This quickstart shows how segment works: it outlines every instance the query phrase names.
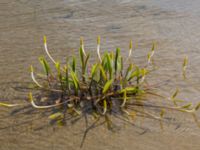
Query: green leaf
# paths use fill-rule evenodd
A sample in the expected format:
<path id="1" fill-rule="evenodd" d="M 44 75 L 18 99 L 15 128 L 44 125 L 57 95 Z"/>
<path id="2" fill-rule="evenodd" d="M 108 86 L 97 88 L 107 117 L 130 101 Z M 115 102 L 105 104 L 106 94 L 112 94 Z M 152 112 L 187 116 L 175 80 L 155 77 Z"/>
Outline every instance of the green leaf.
<path id="1" fill-rule="evenodd" d="M 44 71 L 46 74 L 48 76 L 50 72 L 50 68 L 48 63 L 45 59 L 44 57 L 40 57 L 39 60 L 43 67 Z"/>
<path id="2" fill-rule="evenodd" d="M 91 73 L 91 78 L 93 78 L 97 71 L 98 65 L 99 64 L 95 64 L 92 66 Z"/>
<path id="3" fill-rule="evenodd" d="M 110 79 L 112 79 L 112 75 L 113 71 L 112 66 L 111 58 L 109 54 L 106 55 L 107 61 L 107 66 L 109 73 Z"/>
<path id="4" fill-rule="evenodd" d="M 113 82 L 113 79 L 109 80 L 105 83 L 105 84 L 103 88 L 103 94 L 104 94 L 108 91 L 110 87 Z"/>
<path id="5" fill-rule="evenodd" d="M 180 107 L 183 108 L 187 109 L 192 106 L 192 103 L 188 103 L 190 104 L 187 104 L 183 106 Z"/>
<path id="6" fill-rule="evenodd" d="M 60 119 L 64 117 L 63 113 L 59 112 L 55 113 L 49 116 L 49 119 L 55 120 L 56 119 Z"/>
<path id="7" fill-rule="evenodd" d="M 89 60 L 90 55 L 89 53 L 86 57 L 84 64 L 84 71 L 83 69 L 84 75 L 86 70 L 88 60 Z"/>
<path id="8" fill-rule="evenodd" d="M 200 107 L 200 103 L 196 105 L 195 110 L 198 110 Z"/>
<path id="9" fill-rule="evenodd" d="M 133 92 L 137 90 L 137 88 L 135 87 L 127 87 L 124 89 L 128 92 Z"/>
<path id="10" fill-rule="evenodd" d="M 123 72 L 123 58 L 124 57 L 120 56 L 121 60 L 120 58 L 120 68 L 119 66 L 121 72 L 122 70 Z"/>
<path id="11" fill-rule="evenodd" d="M 59 78 L 61 85 L 62 83 L 62 78 L 61 71 L 60 64 L 61 63 L 57 62 L 55 64 L 57 72 L 58 80 Z"/>
<path id="12" fill-rule="evenodd" d="M 140 70 L 141 75 L 144 76 L 148 74 L 148 70 L 144 68 Z"/>
<path id="13" fill-rule="evenodd" d="M 128 68 L 127 69 L 125 76 L 125 79 L 129 78 L 132 70 L 133 68 L 133 64 L 130 64 Z"/>
<path id="14" fill-rule="evenodd" d="M 136 69 L 133 71 L 128 79 L 128 81 L 129 81 L 135 77 L 137 77 L 137 79 L 140 75 L 140 71 L 139 67 L 136 66 Z"/>
<path id="15" fill-rule="evenodd" d="M 98 66 L 100 67 L 100 71 L 101 75 L 106 82 L 107 79 L 106 73 L 103 67 L 101 66 L 103 65 Z"/>
<path id="16" fill-rule="evenodd" d="M 175 92 L 172 94 L 171 99 L 173 99 L 178 95 L 179 91 L 178 87 Z"/>
<path id="17" fill-rule="evenodd" d="M 124 93 L 125 91 L 129 93 L 136 92 L 137 90 L 137 88 L 135 87 L 127 87 L 119 91 L 119 93 Z"/>
<path id="18" fill-rule="evenodd" d="M 185 56 L 183 63 L 183 68 L 187 66 L 188 64 L 188 56 Z"/>
<path id="19" fill-rule="evenodd" d="M 82 47 L 80 47 L 79 52 L 79 54 L 81 59 L 81 63 L 83 66 L 84 62 L 84 55 Z"/>
<path id="20" fill-rule="evenodd" d="M 76 72 L 76 59 L 77 58 L 73 57 L 72 64 L 72 68 L 73 72 Z"/>
<path id="21" fill-rule="evenodd" d="M 165 111 L 165 109 L 161 109 L 160 116 L 162 118 L 163 118 Z"/>
<path id="22" fill-rule="evenodd" d="M 68 66 L 64 66 L 65 74 L 65 79 L 66 85 L 66 89 L 69 90 L 69 79 Z"/>
<path id="23" fill-rule="evenodd" d="M 120 59 L 119 60 L 120 56 L 120 49 L 118 48 L 116 49 L 115 60 L 115 72 L 116 74 L 119 68 L 118 69 L 119 64 L 118 66 Z M 120 64 L 121 64 L 121 63 L 120 62 Z"/>
<path id="24" fill-rule="evenodd" d="M 153 42 L 151 51 L 154 51 L 155 49 L 155 42 L 154 44 Z"/>
<path id="25" fill-rule="evenodd" d="M 75 85 L 75 90 L 77 91 L 79 87 L 79 83 L 78 79 L 76 75 L 72 70 L 70 73 L 73 81 L 74 87 Z"/>

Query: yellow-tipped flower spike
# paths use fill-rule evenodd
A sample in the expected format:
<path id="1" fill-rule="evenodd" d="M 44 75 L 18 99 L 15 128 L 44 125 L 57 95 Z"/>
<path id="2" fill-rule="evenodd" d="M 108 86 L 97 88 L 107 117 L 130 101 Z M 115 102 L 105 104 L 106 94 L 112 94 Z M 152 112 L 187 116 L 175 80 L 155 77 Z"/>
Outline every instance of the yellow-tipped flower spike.
<path id="1" fill-rule="evenodd" d="M 97 54 L 99 58 L 100 62 L 102 62 L 101 56 L 100 53 L 100 36 L 98 36 L 97 39 Z"/>
<path id="2" fill-rule="evenodd" d="M 33 101 L 33 97 L 31 91 L 28 96 L 29 97 L 29 101 L 32 102 Z"/>
<path id="3" fill-rule="evenodd" d="M 185 56 L 183 63 L 183 70 L 185 71 L 188 64 L 188 56 Z"/>
<path id="4" fill-rule="evenodd" d="M 185 56 L 183 63 L 182 69 L 183 73 L 182 73 L 185 80 L 186 76 L 186 70 L 188 63 L 188 56 Z"/>
<path id="5" fill-rule="evenodd" d="M 156 45 L 155 41 L 152 46 L 151 52 L 149 52 L 147 56 L 148 58 L 148 64 L 150 64 L 151 60 L 154 55 L 155 51 L 154 52 Z"/>
<path id="6" fill-rule="evenodd" d="M 47 39 L 45 35 L 43 37 L 44 44 L 48 43 L 47 42 Z"/>
<path id="7" fill-rule="evenodd" d="M 34 72 L 33 66 L 31 64 L 30 69 L 31 70 L 29 71 Z"/>
<path id="8" fill-rule="evenodd" d="M 129 56 L 127 57 L 130 57 L 132 52 L 132 46 L 133 48 L 132 44 L 132 40 L 130 40 L 129 49 Z"/>
<path id="9" fill-rule="evenodd" d="M 132 49 L 132 40 L 130 40 L 129 49 Z"/>
<path id="10" fill-rule="evenodd" d="M 129 53 L 127 58 L 125 62 L 127 62 L 129 60 L 132 53 L 133 43 L 132 45 L 132 40 L 130 40 L 129 49 Z"/>
<path id="11" fill-rule="evenodd" d="M 46 52 L 48 56 L 52 61 L 55 65 L 56 62 L 52 57 L 49 52 L 47 46 L 47 39 L 45 35 L 43 38 L 44 43 L 44 47 Z"/>
<path id="12" fill-rule="evenodd" d="M 98 36 L 97 39 L 97 44 L 100 45 L 100 36 Z"/>
<path id="13" fill-rule="evenodd" d="M 81 46 L 85 44 L 84 43 L 83 37 L 80 37 L 80 44 Z"/>
<path id="14" fill-rule="evenodd" d="M 86 54 L 84 48 L 84 42 L 83 37 L 80 37 L 80 45 L 82 49 L 84 55 L 86 56 Z"/>

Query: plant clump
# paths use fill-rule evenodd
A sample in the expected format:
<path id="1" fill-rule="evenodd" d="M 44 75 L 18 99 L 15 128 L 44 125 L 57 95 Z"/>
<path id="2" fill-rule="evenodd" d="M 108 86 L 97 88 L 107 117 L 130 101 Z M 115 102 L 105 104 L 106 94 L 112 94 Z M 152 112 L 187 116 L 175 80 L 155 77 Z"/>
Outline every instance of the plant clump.
<path id="1" fill-rule="evenodd" d="M 44 37 L 44 46 L 46 53 L 54 67 L 43 57 L 40 57 L 39 60 L 43 68 L 44 72 L 43 74 L 37 74 L 40 78 L 40 80 L 36 79 L 36 75 L 33 66 L 30 67 L 32 80 L 41 92 L 43 98 L 34 100 L 35 99 L 32 93 L 29 93 L 30 104 L 37 109 L 43 109 L 56 108 L 56 111 L 49 116 L 50 119 L 62 122 L 66 113 L 74 115 L 81 115 L 84 113 L 90 113 L 95 116 L 104 116 L 107 120 L 109 115 L 115 113 L 124 114 L 128 116 L 133 115 L 133 106 L 148 108 L 157 108 L 161 111 L 159 115 L 155 115 L 149 112 L 145 109 L 137 110 L 139 109 L 134 109 L 135 113 L 138 113 L 149 116 L 156 119 L 162 119 L 165 110 L 175 110 L 189 113 L 193 113 L 200 108 L 200 104 L 192 108 L 191 107 L 191 103 L 179 106 L 176 97 L 179 91 L 178 89 L 168 98 L 158 95 L 157 96 L 161 98 L 174 103 L 174 106 L 161 105 L 155 104 L 146 104 L 141 97 L 146 94 L 151 94 L 151 88 L 146 83 L 146 78 L 153 70 L 152 58 L 155 50 L 155 45 L 154 43 L 151 50 L 147 56 L 147 63 L 144 67 L 140 67 L 131 61 L 132 52 L 133 50 L 132 41 L 130 41 L 128 57 L 124 58 L 121 54 L 120 48 L 117 48 L 115 52 L 104 52 L 103 56 L 100 53 L 100 37 L 97 38 L 97 52 L 98 60 L 95 62 L 89 62 L 90 57 L 90 53 L 86 53 L 82 37 L 80 40 L 79 58 L 73 57 L 70 59 L 67 58 L 64 65 L 54 59 L 49 53 L 47 45 L 46 37 Z M 183 74 L 185 78 L 186 66 L 188 62 L 186 57 L 183 64 Z M 13 107 L 21 104 L 10 104 L 0 103 L 0 105 L 4 106 Z"/>

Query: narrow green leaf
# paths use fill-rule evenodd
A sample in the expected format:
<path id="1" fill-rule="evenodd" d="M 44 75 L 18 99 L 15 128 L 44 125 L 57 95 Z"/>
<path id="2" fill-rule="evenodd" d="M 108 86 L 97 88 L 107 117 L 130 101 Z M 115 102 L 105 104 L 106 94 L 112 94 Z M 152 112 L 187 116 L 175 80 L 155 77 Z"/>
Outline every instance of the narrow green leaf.
<path id="1" fill-rule="evenodd" d="M 66 84 L 66 88 L 69 92 L 69 75 L 68 66 L 65 65 L 64 67 L 65 73 L 65 80 Z"/>
<path id="2" fill-rule="evenodd" d="M 188 63 L 188 57 L 186 55 L 183 62 L 183 67 L 186 67 Z"/>
<path id="3" fill-rule="evenodd" d="M 76 59 L 77 58 L 73 57 L 72 64 L 72 68 L 73 72 L 76 72 Z"/>
<path id="4" fill-rule="evenodd" d="M 133 68 L 133 64 L 130 64 L 129 67 L 128 67 L 124 78 L 126 79 L 130 77 L 130 74 Z"/>
<path id="5" fill-rule="evenodd" d="M 200 103 L 196 105 L 195 110 L 197 111 L 200 107 Z"/>
<path id="6" fill-rule="evenodd" d="M 113 79 L 109 80 L 105 83 L 105 84 L 103 88 L 103 94 L 105 94 L 109 89 L 113 82 Z"/>
<path id="7" fill-rule="evenodd" d="M 143 67 L 140 71 L 141 75 L 144 76 L 148 74 L 148 70 L 144 68 Z"/>
<path id="8" fill-rule="evenodd" d="M 121 56 L 119 56 L 117 63 L 117 71 L 120 72 L 121 72 L 121 71 L 123 67 L 123 62 L 121 61 L 123 61 Z"/>
<path id="9" fill-rule="evenodd" d="M 82 47 L 80 47 L 79 52 L 80 58 L 81 60 L 82 72 L 84 67 L 84 60 L 85 62 L 84 57 L 84 55 Z"/>
<path id="10" fill-rule="evenodd" d="M 120 49 L 118 48 L 116 49 L 115 60 L 115 74 L 116 74 L 119 68 L 118 67 L 119 59 L 120 53 Z"/>
<path id="11" fill-rule="evenodd" d="M 171 99 L 173 99 L 178 95 L 179 91 L 178 87 L 175 92 L 172 94 Z"/>
<path id="12" fill-rule="evenodd" d="M 160 117 L 163 118 L 165 111 L 166 110 L 162 109 L 161 108 Z"/>
<path id="13" fill-rule="evenodd" d="M 129 81 L 135 77 L 137 77 L 137 79 L 140 75 L 140 71 L 139 67 L 136 66 L 136 69 L 133 71 L 128 79 L 128 81 Z"/>
<path id="14" fill-rule="evenodd" d="M 98 66 L 98 64 L 94 64 L 92 67 L 91 72 L 91 78 L 93 78 L 96 73 Z"/>
<path id="15" fill-rule="evenodd" d="M 111 59 L 109 54 L 106 55 L 107 61 L 107 65 L 109 73 L 110 78 L 111 80 L 112 76 L 113 71 Z"/>
<path id="16" fill-rule="evenodd" d="M 55 120 L 56 119 L 60 119 L 64 117 L 63 113 L 59 112 L 55 113 L 49 116 L 49 119 Z"/>
<path id="17" fill-rule="evenodd" d="M 77 91 L 79 87 L 79 83 L 78 79 L 76 75 L 72 70 L 70 73 L 73 81 L 74 87 L 75 85 L 75 90 Z"/>
<path id="18" fill-rule="evenodd" d="M 123 57 L 121 55 L 120 59 L 121 57 L 120 61 L 121 59 L 120 64 L 120 70 L 122 73 L 123 69 Z"/>
<path id="19" fill-rule="evenodd" d="M 155 42 L 154 44 L 153 42 L 151 51 L 154 51 L 155 49 Z"/>
<path id="20" fill-rule="evenodd" d="M 86 57 L 84 64 L 84 75 L 85 73 L 88 61 L 90 57 L 90 55 L 89 53 Z"/>
<path id="21" fill-rule="evenodd" d="M 58 62 L 56 62 L 55 66 L 57 71 L 57 72 L 59 79 L 61 74 L 60 63 Z"/>
<path id="22" fill-rule="evenodd" d="M 107 79 L 106 73 L 103 67 L 101 66 L 103 65 L 99 65 L 100 69 L 100 70 L 101 75 L 106 82 Z"/>
<path id="23" fill-rule="evenodd" d="M 44 57 L 40 57 L 39 60 L 43 67 L 44 71 L 46 74 L 48 76 L 50 72 L 50 68 L 48 63 L 45 59 Z"/>
<path id="24" fill-rule="evenodd" d="M 187 104 L 183 106 L 180 107 L 183 108 L 187 109 L 191 107 L 192 105 L 192 103 L 188 103 L 190 104 Z"/>

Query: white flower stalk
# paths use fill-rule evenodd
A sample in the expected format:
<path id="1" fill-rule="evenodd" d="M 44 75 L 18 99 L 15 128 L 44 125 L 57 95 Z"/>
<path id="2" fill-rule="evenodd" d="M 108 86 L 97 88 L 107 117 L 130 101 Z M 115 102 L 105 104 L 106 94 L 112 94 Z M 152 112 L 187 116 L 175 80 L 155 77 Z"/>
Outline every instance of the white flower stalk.
<path id="1" fill-rule="evenodd" d="M 84 41 L 82 37 L 80 39 L 80 45 L 85 56 L 86 56 L 86 54 L 84 48 Z"/>
<path id="2" fill-rule="evenodd" d="M 126 113 L 128 116 L 132 116 L 131 115 L 128 111 L 123 108 L 121 108 L 122 112 Z"/>
<path id="3" fill-rule="evenodd" d="M 150 53 L 149 53 L 147 57 L 148 57 L 148 64 L 152 63 L 151 62 L 151 60 L 155 52 L 154 50 L 155 48 L 155 43 L 153 43 L 152 49 Z"/>
<path id="4" fill-rule="evenodd" d="M 130 58 L 132 54 L 132 41 L 131 39 L 129 46 L 129 54 L 125 62 L 129 62 L 128 61 Z"/>
<path id="5" fill-rule="evenodd" d="M 70 101 L 65 101 L 65 102 L 52 105 L 42 106 L 40 106 L 36 105 L 34 101 L 33 102 L 33 98 L 32 93 L 29 93 L 29 99 L 31 103 L 31 105 L 35 108 L 40 109 L 44 109 L 51 108 L 62 105 L 65 103 L 66 103 Z"/>
<path id="6" fill-rule="evenodd" d="M 143 83 L 146 77 L 146 75 L 148 72 L 145 68 L 141 70 L 142 77 L 140 83 Z"/>
<path id="7" fill-rule="evenodd" d="M 79 115 L 81 115 L 81 111 L 76 110 L 78 109 L 73 108 L 74 111 Z"/>
<path id="8" fill-rule="evenodd" d="M 154 54 L 154 51 L 152 51 L 152 52 L 148 54 L 148 64 L 152 63 L 151 62 L 151 60 Z"/>
<path id="9" fill-rule="evenodd" d="M 14 104 L 2 103 L 0 101 L 0 106 L 9 107 L 14 107 L 19 106 L 24 104 Z"/>
<path id="10" fill-rule="evenodd" d="M 35 80 L 34 71 L 32 65 L 30 66 L 31 72 L 31 77 L 34 82 L 38 87 L 42 88 L 42 86 L 38 83 L 36 79 Z"/>
<path id="11" fill-rule="evenodd" d="M 98 36 L 97 39 L 97 52 L 100 62 L 102 62 L 101 56 L 100 53 L 100 36 Z"/>
<path id="12" fill-rule="evenodd" d="M 54 64 L 56 64 L 56 62 L 52 57 L 49 52 L 47 46 L 47 40 L 45 35 L 44 38 L 44 47 L 47 54 L 50 59 L 51 59 Z"/>
<path id="13" fill-rule="evenodd" d="M 126 93 L 126 89 L 124 92 L 123 102 L 120 107 L 124 107 L 126 103 L 127 99 Z"/>
<path id="14" fill-rule="evenodd" d="M 140 82 L 143 83 L 146 77 L 147 76 L 143 75 Z"/>
<path id="15" fill-rule="evenodd" d="M 132 53 L 132 39 L 130 42 L 129 49 L 129 53 L 128 57 L 130 57 Z"/>
<path id="16" fill-rule="evenodd" d="M 107 104 L 106 100 L 103 100 L 103 110 L 102 115 L 105 115 L 107 111 Z"/>
<path id="17" fill-rule="evenodd" d="M 185 73 L 188 63 L 188 57 L 186 55 L 183 62 L 183 73 Z"/>

